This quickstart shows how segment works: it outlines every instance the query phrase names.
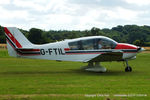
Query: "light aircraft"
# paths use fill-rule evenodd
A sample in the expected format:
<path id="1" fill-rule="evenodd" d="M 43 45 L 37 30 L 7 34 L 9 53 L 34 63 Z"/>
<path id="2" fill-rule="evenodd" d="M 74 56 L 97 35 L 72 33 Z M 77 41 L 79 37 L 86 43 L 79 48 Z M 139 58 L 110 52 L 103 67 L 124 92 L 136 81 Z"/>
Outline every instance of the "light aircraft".
<path id="1" fill-rule="evenodd" d="M 112 61 L 124 61 L 126 62 L 126 66 L 125 71 L 127 72 L 131 72 L 132 68 L 128 65 L 128 60 L 136 58 L 136 54 L 144 50 L 145 49 L 134 45 L 122 43 L 118 43 L 115 41 L 107 37 L 103 36 L 94 36 L 84 37 L 73 39 L 69 39 L 62 41 L 40 45 L 32 44 L 17 28 L 13 27 L 4 27 L 5 35 L 6 35 L 7 45 L 9 55 L 15 57 L 27 58 L 40 59 L 44 59 L 60 61 L 72 61 L 83 62 L 87 62 L 88 64 L 84 69 L 88 71 L 101 72 L 106 72 L 106 68 L 101 66 L 99 62 Z"/>

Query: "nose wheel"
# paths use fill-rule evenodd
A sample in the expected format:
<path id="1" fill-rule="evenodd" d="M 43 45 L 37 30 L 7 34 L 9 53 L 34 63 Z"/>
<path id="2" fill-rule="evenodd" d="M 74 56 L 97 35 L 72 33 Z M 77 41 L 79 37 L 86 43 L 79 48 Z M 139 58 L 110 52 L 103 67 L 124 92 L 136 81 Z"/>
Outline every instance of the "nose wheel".
<path id="1" fill-rule="evenodd" d="M 125 60 L 126 64 L 125 72 L 132 72 L 132 68 L 128 65 L 128 60 Z"/>
<path id="2" fill-rule="evenodd" d="M 125 69 L 125 72 L 131 72 L 132 70 L 133 69 L 129 66 L 128 65 Z"/>

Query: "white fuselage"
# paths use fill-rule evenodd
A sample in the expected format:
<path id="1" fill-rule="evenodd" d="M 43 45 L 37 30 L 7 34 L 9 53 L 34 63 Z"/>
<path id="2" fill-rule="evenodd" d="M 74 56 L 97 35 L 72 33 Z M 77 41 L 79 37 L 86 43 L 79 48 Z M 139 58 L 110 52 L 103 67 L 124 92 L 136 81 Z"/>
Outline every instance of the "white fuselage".
<path id="1" fill-rule="evenodd" d="M 71 51 L 73 52 L 76 51 L 76 53 L 67 53 L 67 51 L 69 51 L 65 49 L 69 49 L 69 47 L 68 43 L 72 41 L 70 40 L 66 40 L 64 41 L 63 41 L 52 43 L 41 45 L 33 45 L 35 46 L 31 48 L 38 49 L 40 49 L 40 55 L 22 55 L 17 57 L 21 57 L 26 58 L 43 59 L 51 60 L 66 61 L 72 61 L 85 62 L 91 59 L 96 57 L 101 54 L 105 53 L 109 51 L 116 51 L 117 53 L 118 49 L 107 49 L 91 50 L 68 50 Z M 129 59 L 134 57 L 136 56 L 136 52 L 123 52 L 123 54 L 122 59 L 119 60 L 125 59 Z"/>

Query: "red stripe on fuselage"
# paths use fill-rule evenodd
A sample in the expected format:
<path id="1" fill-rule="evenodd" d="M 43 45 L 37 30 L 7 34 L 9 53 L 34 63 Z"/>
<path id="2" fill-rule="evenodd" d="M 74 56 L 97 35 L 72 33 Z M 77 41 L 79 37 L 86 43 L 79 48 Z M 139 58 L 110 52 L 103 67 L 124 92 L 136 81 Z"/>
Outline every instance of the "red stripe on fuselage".
<path id="1" fill-rule="evenodd" d="M 133 49 L 137 50 L 137 47 L 134 45 L 122 43 L 118 43 L 116 47 L 114 48 L 117 49 Z"/>
<path id="2" fill-rule="evenodd" d="M 19 43 L 11 33 L 5 26 L 4 29 L 4 30 L 7 35 L 11 40 L 18 48 L 22 48 L 21 44 Z"/>
<path id="3" fill-rule="evenodd" d="M 103 53 L 66 53 L 66 55 L 72 55 L 85 54 L 105 54 Z M 134 52 L 122 52 L 125 53 L 136 53 Z"/>
<path id="4" fill-rule="evenodd" d="M 66 53 L 66 55 L 71 55 L 84 54 L 105 54 L 103 53 Z"/>
<path id="5" fill-rule="evenodd" d="M 65 51 L 69 51 L 71 49 L 69 48 L 64 48 Z"/>

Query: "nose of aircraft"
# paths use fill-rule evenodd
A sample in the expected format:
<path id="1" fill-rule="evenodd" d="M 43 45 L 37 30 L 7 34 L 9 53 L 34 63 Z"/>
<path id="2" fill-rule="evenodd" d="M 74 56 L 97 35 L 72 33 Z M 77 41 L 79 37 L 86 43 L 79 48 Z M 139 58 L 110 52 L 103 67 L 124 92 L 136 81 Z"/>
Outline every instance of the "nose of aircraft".
<path id="1" fill-rule="evenodd" d="M 138 51 L 136 52 L 141 52 L 145 50 L 144 48 L 137 46 L 129 44 L 122 43 L 118 43 L 115 49 L 134 49 Z"/>
<path id="2" fill-rule="evenodd" d="M 137 46 L 129 44 L 123 43 L 118 43 L 115 49 L 133 49 L 137 50 L 138 49 Z"/>
<path id="3" fill-rule="evenodd" d="M 145 49 L 141 47 L 138 47 L 137 51 L 140 52 L 144 51 Z"/>

